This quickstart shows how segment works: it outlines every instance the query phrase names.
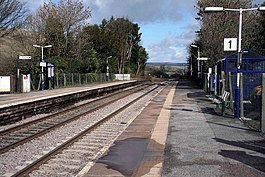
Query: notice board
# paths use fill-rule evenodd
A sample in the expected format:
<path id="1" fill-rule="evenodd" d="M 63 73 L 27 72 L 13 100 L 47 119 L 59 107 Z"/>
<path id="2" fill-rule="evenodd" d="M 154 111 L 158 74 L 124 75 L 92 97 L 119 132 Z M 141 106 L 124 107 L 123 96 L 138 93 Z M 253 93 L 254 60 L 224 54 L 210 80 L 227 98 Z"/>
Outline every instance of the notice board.
<path id="1" fill-rule="evenodd" d="M 11 90 L 11 80 L 10 76 L 0 76 L 0 93 L 5 93 L 9 92 L 10 94 Z"/>

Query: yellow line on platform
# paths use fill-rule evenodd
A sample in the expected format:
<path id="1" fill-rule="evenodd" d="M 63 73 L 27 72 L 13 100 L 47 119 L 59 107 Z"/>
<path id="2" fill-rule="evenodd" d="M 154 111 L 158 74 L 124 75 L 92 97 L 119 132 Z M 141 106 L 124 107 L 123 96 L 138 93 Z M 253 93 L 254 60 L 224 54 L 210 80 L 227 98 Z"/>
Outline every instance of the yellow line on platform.
<path id="1" fill-rule="evenodd" d="M 155 141 L 163 146 L 163 153 L 165 148 L 167 138 L 168 130 L 170 115 L 170 107 L 172 104 L 173 99 L 175 91 L 175 87 L 173 87 L 168 94 L 164 104 L 157 121 L 156 125 L 152 134 L 151 139 Z M 144 175 L 144 177 L 160 177 L 162 172 L 163 162 L 162 162 L 152 167 L 149 173 Z"/>

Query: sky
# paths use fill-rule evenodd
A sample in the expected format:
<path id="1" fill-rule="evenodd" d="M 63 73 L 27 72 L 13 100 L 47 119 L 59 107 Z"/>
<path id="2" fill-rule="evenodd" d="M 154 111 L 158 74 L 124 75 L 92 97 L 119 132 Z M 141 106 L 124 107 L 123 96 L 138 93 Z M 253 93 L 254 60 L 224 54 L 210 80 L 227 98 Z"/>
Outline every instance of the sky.
<path id="1" fill-rule="evenodd" d="M 196 39 L 195 31 L 200 30 L 200 23 L 195 19 L 197 11 L 194 7 L 197 0 L 83 0 L 84 4 L 90 8 L 92 16 L 88 21 L 91 24 L 100 24 L 103 18 L 109 19 L 112 16 L 116 18 L 122 17 L 127 18 L 134 23 L 137 23 L 140 27 L 140 31 L 142 34 L 142 38 L 141 45 L 146 48 L 149 55 L 149 58 L 147 62 L 161 62 L 182 63 L 186 63 L 187 49 L 190 44 Z M 30 10 L 36 10 L 43 2 L 47 2 L 49 0 L 24 0 Z M 258 3 L 263 2 L 263 0 L 254 0 Z M 51 0 L 55 2 L 59 0 Z"/>

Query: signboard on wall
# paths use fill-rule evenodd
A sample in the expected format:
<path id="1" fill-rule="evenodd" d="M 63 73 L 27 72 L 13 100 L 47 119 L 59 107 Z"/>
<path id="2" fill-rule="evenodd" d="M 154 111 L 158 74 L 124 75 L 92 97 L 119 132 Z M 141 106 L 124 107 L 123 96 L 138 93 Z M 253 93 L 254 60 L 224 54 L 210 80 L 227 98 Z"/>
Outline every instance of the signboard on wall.
<path id="1" fill-rule="evenodd" d="M 11 86 L 10 88 L 11 83 L 11 79 L 10 76 L 0 76 L 0 93 L 12 92 L 11 91 Z"/>

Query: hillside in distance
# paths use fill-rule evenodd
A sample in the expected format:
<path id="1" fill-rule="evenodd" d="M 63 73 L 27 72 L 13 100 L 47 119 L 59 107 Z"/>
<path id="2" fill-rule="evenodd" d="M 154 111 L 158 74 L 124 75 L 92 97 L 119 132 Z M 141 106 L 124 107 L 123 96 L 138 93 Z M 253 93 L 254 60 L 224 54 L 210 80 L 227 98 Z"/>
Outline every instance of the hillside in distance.
<path id="1" fill-rule="evenodd" d="M 147 62 L 145 70 L 145 74 L 152 73 L 152 71 L 162 70 L 169 75 L 176 75 L 174 74 L 182 75 L 182 74 L 187 72 L 188 71 L 187 67 L 187 63 L 172 63 L 164 62 L 166 63 L 160 62 Z"/>
<path id="2" fill-rule="evenodd" d="M 30 55 L 33 53 L 32 48 L 32 42 L 30 42 L 30 34 L 26 32 L 21 30 L 14 32 L 14 33 L 7 36 L 3 37 L 0 38 L 0 64 L 1 62 L 0 69 L 0 75 L 4 75 L 15 74 L 17 66 L 17 57 L 20 55 Z M 19 64 L 24 66 L 31 61 L 20 61 Z"/>
<path id="3" fill-rule="evenodd" d="M 188 64 L 186 63 L 176 63 L 162 62 L 147 62 L 147 65 L 158 66 L 185 66 Z"/>

